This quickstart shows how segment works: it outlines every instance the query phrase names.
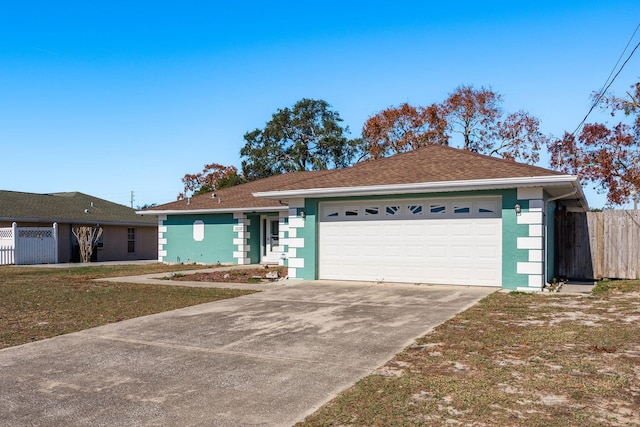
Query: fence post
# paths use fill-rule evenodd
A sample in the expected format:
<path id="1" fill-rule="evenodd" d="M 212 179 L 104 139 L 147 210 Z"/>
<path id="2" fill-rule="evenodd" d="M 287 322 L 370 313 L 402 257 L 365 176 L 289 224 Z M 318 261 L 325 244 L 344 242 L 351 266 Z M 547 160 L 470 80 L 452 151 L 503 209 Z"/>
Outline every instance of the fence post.
<path id="1" fill-rule="evenodd" d="M 53 236 L 55 244 L 54 251 L 54 263 L 58 263 L 59 262 L 58 257 L 58 247 L 59 249 L 58 242 L 58 225 L 55 221 L 53 224 Z"/>
<path id="2" fill-rule="evenodd" d="M 18 240 L 19 242 L 18 235 L 18 230 L 17 223 L 13 221 L 12 225 L 12 229 L 13 249 L 13 257 L 14 265 L 18 265 L 18 257 L 19 259 L 18 252 Z"/>

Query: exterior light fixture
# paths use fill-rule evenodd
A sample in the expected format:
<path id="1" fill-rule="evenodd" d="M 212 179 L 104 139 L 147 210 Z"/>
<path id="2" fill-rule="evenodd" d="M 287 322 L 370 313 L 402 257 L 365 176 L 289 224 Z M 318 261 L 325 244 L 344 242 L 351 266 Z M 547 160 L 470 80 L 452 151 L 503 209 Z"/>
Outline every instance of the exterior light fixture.
<path id="1" fill-rule="evenodd" d="M 520 216 L 521 214 L 521 205 L 518 203 L 516 203 L 514 207 L 515 212 L 517 216 Z"/>
<path id="2" fill-rule="evenodd" d="M 306 217 L 306 214 L 304 210 L 303 210 L 299 212 L 300 217 L 303 219 L 307 218 Z"/>

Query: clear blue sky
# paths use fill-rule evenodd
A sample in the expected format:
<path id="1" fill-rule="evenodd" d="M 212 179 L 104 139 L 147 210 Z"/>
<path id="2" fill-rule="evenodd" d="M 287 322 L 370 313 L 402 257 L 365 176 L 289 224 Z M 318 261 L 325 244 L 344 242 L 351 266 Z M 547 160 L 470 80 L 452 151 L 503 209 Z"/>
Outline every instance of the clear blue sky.
<path id="1" fill-rule="evenodd" d="M 206 162 L 240 165 L 239 153 L 245 132 L 264 126 L 276 109 L 290 106 L 303 97 L 324 99 L 337 110 L 356 136 L 367 118 L 384 108 L 406 102 L 419 106 L 441 101 L 460 84 L 490 87 L 504 96 L 504 109 L 511 111 L 523 109 L 541 119 L 543 133 L 559 136 L 575 128 L 589 108 L 591 92 L 601 87 L 640 20 L 639 0 L 506 2 L 354 1 L 209 2 L 184 0 L 175 2 L 5 1 L 0 12 L 0 189 L 33 192 L 79 191 L 128 205 L 131 191 L 135 192 L 134 206 L 173 201 L 182 188 L 181 176 L 200 171 Z M 611 88 L 620 95 L 640 77 L 640 53 L 636 53 Z M 591 207 L 602 207 L 605 198 L 586 188 Z"/>

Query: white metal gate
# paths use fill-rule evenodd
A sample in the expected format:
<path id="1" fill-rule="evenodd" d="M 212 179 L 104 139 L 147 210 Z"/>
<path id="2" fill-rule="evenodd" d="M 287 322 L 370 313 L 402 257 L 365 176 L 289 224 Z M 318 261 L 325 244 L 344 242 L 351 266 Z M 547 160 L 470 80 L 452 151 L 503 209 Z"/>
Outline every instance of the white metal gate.
<path id="1" fill-rule="evenodd" d="M 14 245 L 15 226 L 13 227 L 0 228 L 0 265 L 7 265 L 14 264 L 14 251 L 15 243 Z"/>
<path id="2" fill-rule="evenodd" d="M 58 261 L 58 225 L 54 223 L 52 227 L 17 227 L 15 222 L 11 228 L 4 228 L 0 229 L 0 265 L 9 264 L 23 265 L 57 263 Z"/>

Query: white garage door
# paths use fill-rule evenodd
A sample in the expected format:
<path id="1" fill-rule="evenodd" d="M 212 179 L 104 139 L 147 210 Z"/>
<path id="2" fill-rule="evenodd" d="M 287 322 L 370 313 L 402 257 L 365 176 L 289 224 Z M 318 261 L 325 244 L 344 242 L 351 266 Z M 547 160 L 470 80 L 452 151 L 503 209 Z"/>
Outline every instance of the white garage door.
<path id="1" fill-rule="evenodd" d="M 326 279 L 493 286 L 501 286 L 502 250 L 501 201 L 497 198 L 479 198 L 475 199 L 432 199 L 358 202 L 349 204 L 328 202 L 320 204 L 319 245 L 319 278 Z"/>

